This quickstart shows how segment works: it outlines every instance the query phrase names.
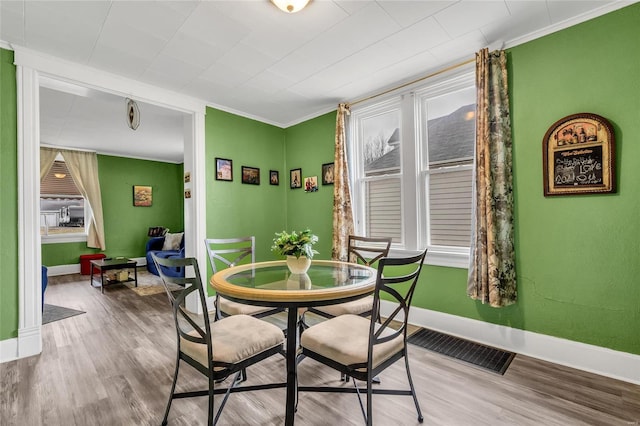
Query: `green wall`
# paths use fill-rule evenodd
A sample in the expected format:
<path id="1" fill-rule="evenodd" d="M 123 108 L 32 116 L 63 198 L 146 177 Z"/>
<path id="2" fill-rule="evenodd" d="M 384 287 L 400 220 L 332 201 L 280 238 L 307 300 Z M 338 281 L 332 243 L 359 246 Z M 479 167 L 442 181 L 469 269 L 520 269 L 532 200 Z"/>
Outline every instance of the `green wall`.
<path id="1" fill-rule="evenodd" d="M 183 182 L 183 164 L 176 164 L 103 155 L 98 155 L 98 164 L 103 208 L 106 254 L 110 256 L 144 257 L 148 227 L 153 226 L 164 226 L 169 228 L 171 233 L 184 231 Z M 42 263 L 47 266 L 77 264 L 81 254 L 97 253 L 101 250 L 88 248 L 84 242 L 72 243 L 42 244 Z M 153 202 L 151 207 L 133 207 L 132 190 L 133 185 L 150 185 L 153 190 Z"/>
<path id="2" fill-rule="evenodd" d="M 0 340 L 17 337 L 18 321 L 18 242 L 17 187 L 18 183 L 17 174 L 17 129 L 16 70 L 13 64 L 13 52 L 0 49 L 0 178 L 2 182 L 2 188 L 0 192 L 0 232 L 3 237 L 0 246 Z"/>
<path id="3" fill-rule="evenodd" d="M 256 257 L 258 261 L 273 260 L 274 256 L 270 249 L 275 233 L 286 228 L 286 190 L 288 186 L 288 177 L 284 170 L 284 130 L 277 127 L 207 107 L 205 124 L 206 140 L 206 176 L 207 238 L 230 238 L 254 235 L 256 239 Z M 232 159 L 233 181 L 219 181 L 215 179 L 215 157 Z M 260 169 L 260 185 L 241 184 L 241 166 L 255 167 Z M 269 170 L 279 170 L 280 186 L 269 185 Z"/>
<path id="4" fill-rule="evenodd" d="M 322 185 L 322 164 L 334 162 L 335 127 L 336 113 L 332 112 L 322 116 L 291 127 L 285 130 L 286 144 L 286 180 L 282 181 L 286 185 L 287 199 L 287 227 L 288 231 L 310 229 L 320 238 L 314 248 L 319 252 L 315 257 L 319 259 L 330 259 L 332 246 L 332 225 L 333 185 Z M 289 169 L 302 168 L 303 187 L 298 189 L 289 189 Z M 304 177 L 318 176 L 318 192 L 304 192 Z"/>

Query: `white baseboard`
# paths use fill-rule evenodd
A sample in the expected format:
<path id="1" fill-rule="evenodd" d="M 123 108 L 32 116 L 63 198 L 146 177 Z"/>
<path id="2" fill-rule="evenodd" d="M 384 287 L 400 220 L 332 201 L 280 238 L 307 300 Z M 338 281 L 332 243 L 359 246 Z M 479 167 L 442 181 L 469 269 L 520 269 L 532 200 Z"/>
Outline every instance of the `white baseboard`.
<path id="1" fill-rule="evenodd" d="M 52 266 L 48 266 L 47 276 L 55 276 L 71 274 L 79 274 L 81 270 L 79 263 L 77 264 L 58 265 Z M 146 266 L 146 257 L 140 257 L 136 258 L 130 258 L 136 261 L 138 267 Z"/>
<path id="2" fill-rule="evenodd" d="M 18 338 L 11 338 L 4 340 L 0 341 L 0 363 L 12 361 L 18 358 Z"/>
<path id="3" fill-rule="evenodd" d="M 471 319 L 421 308 L 412 307 L 410 317 L 410 323 L 469 340 L 520 354 L 612 378 L 640 385 L 640 356 L 629 353 L 537 333 Z M 395 305 L 390 302 L 382 301 L 381 309 L 383 315 L 391 313 Z"/>
<path id="4" fill-rule="evenodd" d="M 18 359 L 40 354 L 42 351 L 41 326 L 39 326 L 26 329 L 21 329 L 18 331 L 19 337 L 0 341 L 0 363 L 8 362 Z"/>

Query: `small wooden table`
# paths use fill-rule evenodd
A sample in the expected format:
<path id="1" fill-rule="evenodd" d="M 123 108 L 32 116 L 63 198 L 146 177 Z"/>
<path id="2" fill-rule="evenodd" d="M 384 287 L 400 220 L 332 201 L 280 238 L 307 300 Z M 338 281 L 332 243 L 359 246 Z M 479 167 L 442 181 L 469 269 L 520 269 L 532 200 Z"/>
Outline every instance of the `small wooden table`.
<path id="1" fill-rule="evenodd" d="M 100 270 L 100 281 L 101 293 L 104 293 L 104 288 L 106 284 L 114 284 L 134 281 L 136 288 L 137 286 L 137 261 L 126 258 L 104 258 L 106 259 L 94 260 L 90 260 L 91 268 L 90 283 L 93 287 L 94 279 L 94 269 L 96 268 Z M 134 269 L 134 278 L 132 279 L 129 274 L 127 280 L 111 280 L 107 279 L 105 283 L 104 271 L 114 270 L 117 269 Z"/>

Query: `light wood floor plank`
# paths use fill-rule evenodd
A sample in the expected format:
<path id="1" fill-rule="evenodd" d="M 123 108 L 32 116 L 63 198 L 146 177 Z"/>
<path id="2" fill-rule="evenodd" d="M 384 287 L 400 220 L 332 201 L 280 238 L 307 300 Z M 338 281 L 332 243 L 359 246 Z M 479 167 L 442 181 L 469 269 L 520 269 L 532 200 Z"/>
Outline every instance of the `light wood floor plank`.
<path id="1" fill-rule="evenodd" d="M 45 299 L 48 303 L 86 311 L 86 313 L 43 326 L 43 354 L 0 365 L 0 426 L 61 425 L 159 425 L 166 404 L 175 362 L 175 337 L 169 305 L 165 293 L 142 297 L 122 285 L 105 288 L 105 294 L 90 286 L 88 276 L 51 277 Z M 640 387 L 631 384 L 518 355 L 503 377 L 411 345 L 410 358 L 413 378 L 427 425 L 532 425 L 640 425 Z M 274 390 L 231 395 L 221 418 L 221 425 L 281 425 L 284 421 L 285 391 Z M 296 420 L 299 425 L 359 425 L 364 424 L 356 395 L 301 393 Z M 375 395 L 374 421 L 376 425 L 418 425 L 411 397 Z M 169 420 L 171 425 L 206 425 L 207 409 L 206 398 L 174 400 Z M 307 358 L 299 366 L 300 385 L 342 385 L 338 373 Z M 285 381 L 285 365 L 283 357 L 274 357 L 249 369 L 249 384 Z M 177 390 L 203 389 L 207 384 L 201 374 L 182 364 Z M 407 387 L 404 362 L 399 362 L 381 376 L 383 387 Z"/>

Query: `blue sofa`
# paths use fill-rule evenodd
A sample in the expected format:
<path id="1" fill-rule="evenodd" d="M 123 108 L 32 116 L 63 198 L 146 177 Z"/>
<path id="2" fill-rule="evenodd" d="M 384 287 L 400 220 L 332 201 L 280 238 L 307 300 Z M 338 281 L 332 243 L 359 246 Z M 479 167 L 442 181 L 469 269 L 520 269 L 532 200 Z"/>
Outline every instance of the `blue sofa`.
<path id="1" fill-rule="evenodd" d="M 184 235 L 180 245 L 180 250 L 162 250 L 165 237 L 161 237 L 154 237 L 149 239 L 146 245 L 146 254 L 147 270 L 154 275 L 159 275 L 155 264 L 151 255 L 152 253 L 161 258 L 185 258 Z M 185 273 L 184 268 L 165 268 L 165 274 L 174 277 L 184 277 Z"/>

